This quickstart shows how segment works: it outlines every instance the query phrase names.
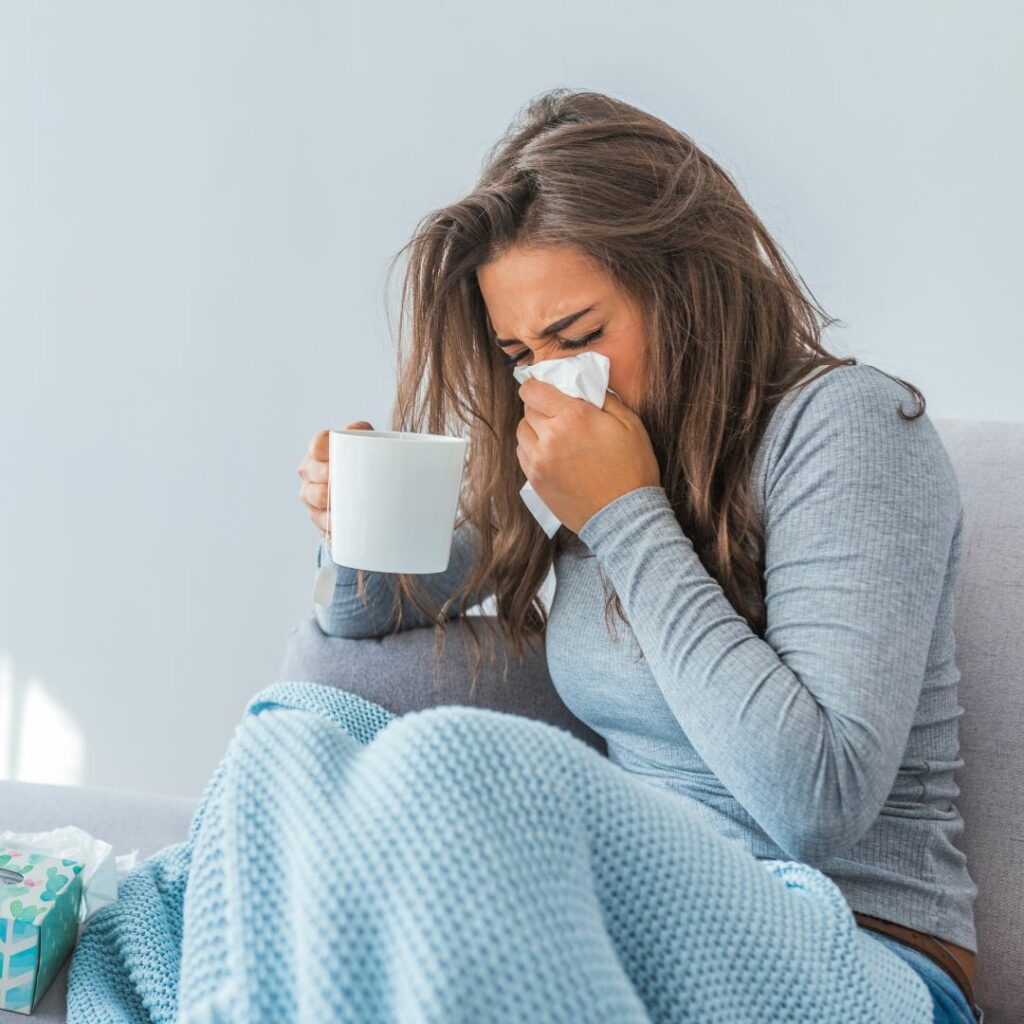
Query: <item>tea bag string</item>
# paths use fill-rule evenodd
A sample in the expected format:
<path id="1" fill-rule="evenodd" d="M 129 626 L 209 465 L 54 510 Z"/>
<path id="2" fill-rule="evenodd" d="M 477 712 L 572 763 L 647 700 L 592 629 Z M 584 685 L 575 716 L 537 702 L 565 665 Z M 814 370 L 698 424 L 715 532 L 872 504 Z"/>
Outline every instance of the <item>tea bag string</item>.
<path id="1" fill-rule="evenodd" d="M 323 533 L 324 540 L 329 553 L 331 549 L 331 497 L 330 474 L 330 462 L 328 457 L 327 501 L 326 512 L 326 527 Z"/>
<path id="2" fill-rule="evenodd" d="M 333 598 L 335 586 L 337 581 L 337 569 L 333 560 L 331 538 L 331 510 L 330 457 L 328 457 L 327 504 L 326 526 L 322 533 L 322 543 L 321 564 L 316 576 L 313 593 L 313 601 L 323 607 L 330 604 Z"/>

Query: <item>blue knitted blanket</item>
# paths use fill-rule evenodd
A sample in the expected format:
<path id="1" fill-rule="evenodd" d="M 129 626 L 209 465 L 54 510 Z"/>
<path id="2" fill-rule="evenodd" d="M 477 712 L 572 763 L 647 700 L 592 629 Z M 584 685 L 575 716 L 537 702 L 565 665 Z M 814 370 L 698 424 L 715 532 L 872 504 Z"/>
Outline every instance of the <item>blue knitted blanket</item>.
<path id="1" fill-rule="evenodd" d="M 859 930 L 840 891 L 823 873 L 796 861 L 760 861 L 703 822 L 687 800 L 632 776 L 562 728 L 481 707 L 441 706 L 398 716 L 352 693 L 306 682 L 276 683 L 254 695 L 201 799 L 187 838 L 140 863 L 122 882 L 118 900 L 91 917 L 74 952 L 68 980 L 68 1024 L 243 1022 L 587 1022 L 709 1021 L 931 1024 L 933 1003 L 924 983 L 904 961 Z"/>

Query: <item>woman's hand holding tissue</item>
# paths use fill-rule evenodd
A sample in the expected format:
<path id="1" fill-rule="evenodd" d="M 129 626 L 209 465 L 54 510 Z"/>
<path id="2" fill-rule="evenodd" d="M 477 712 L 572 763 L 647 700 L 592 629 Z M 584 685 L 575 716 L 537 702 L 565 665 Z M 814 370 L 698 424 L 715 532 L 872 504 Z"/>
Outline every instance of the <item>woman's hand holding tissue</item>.
<path id="1" fill-rule="evenodd" d="M 577 533 L 590 518 L 617 497 L 641 486 L 661 485 L 660 469 L 648 434 L 640 418 L 609 390 L 601 409 L 583 399 L 569 396 L 547 381 L 527 379 L 517 391 L 525 406 L 525 416 L 517 426 L 517 457 L 528 480 L 541 499 L 566 527 Z"/>

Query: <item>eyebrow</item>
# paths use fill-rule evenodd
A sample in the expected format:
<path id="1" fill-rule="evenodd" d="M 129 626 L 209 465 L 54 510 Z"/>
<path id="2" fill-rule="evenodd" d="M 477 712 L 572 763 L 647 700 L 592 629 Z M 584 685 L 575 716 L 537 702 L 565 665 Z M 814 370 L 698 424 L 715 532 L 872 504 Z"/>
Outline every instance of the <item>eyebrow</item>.
<path id="1" fill-rule="evenodd" d="M 566 316 L 549 325 L 540 333 L 540 337 L 547 338 L 564 330 L 587 313 L 594 309 L 596 303 L 581 310 Z M 515 344 L 523 344 L 520 339 L 503 339 L 495 338 L 496 342 L 499 346 L 504 347 Z"/>

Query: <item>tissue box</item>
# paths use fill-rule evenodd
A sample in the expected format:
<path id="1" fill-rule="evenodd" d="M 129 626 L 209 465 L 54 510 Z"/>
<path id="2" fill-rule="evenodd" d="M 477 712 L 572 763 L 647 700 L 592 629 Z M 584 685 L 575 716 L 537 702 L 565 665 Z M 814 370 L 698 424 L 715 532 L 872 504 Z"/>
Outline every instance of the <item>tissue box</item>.
<path id="1" fill-rule="evenodd" d="M 75 944 L 77 937 L 82 890 L 81 863 L 0 844 L 0 1009 L 27 1014 L 32 1012 Z"/>

